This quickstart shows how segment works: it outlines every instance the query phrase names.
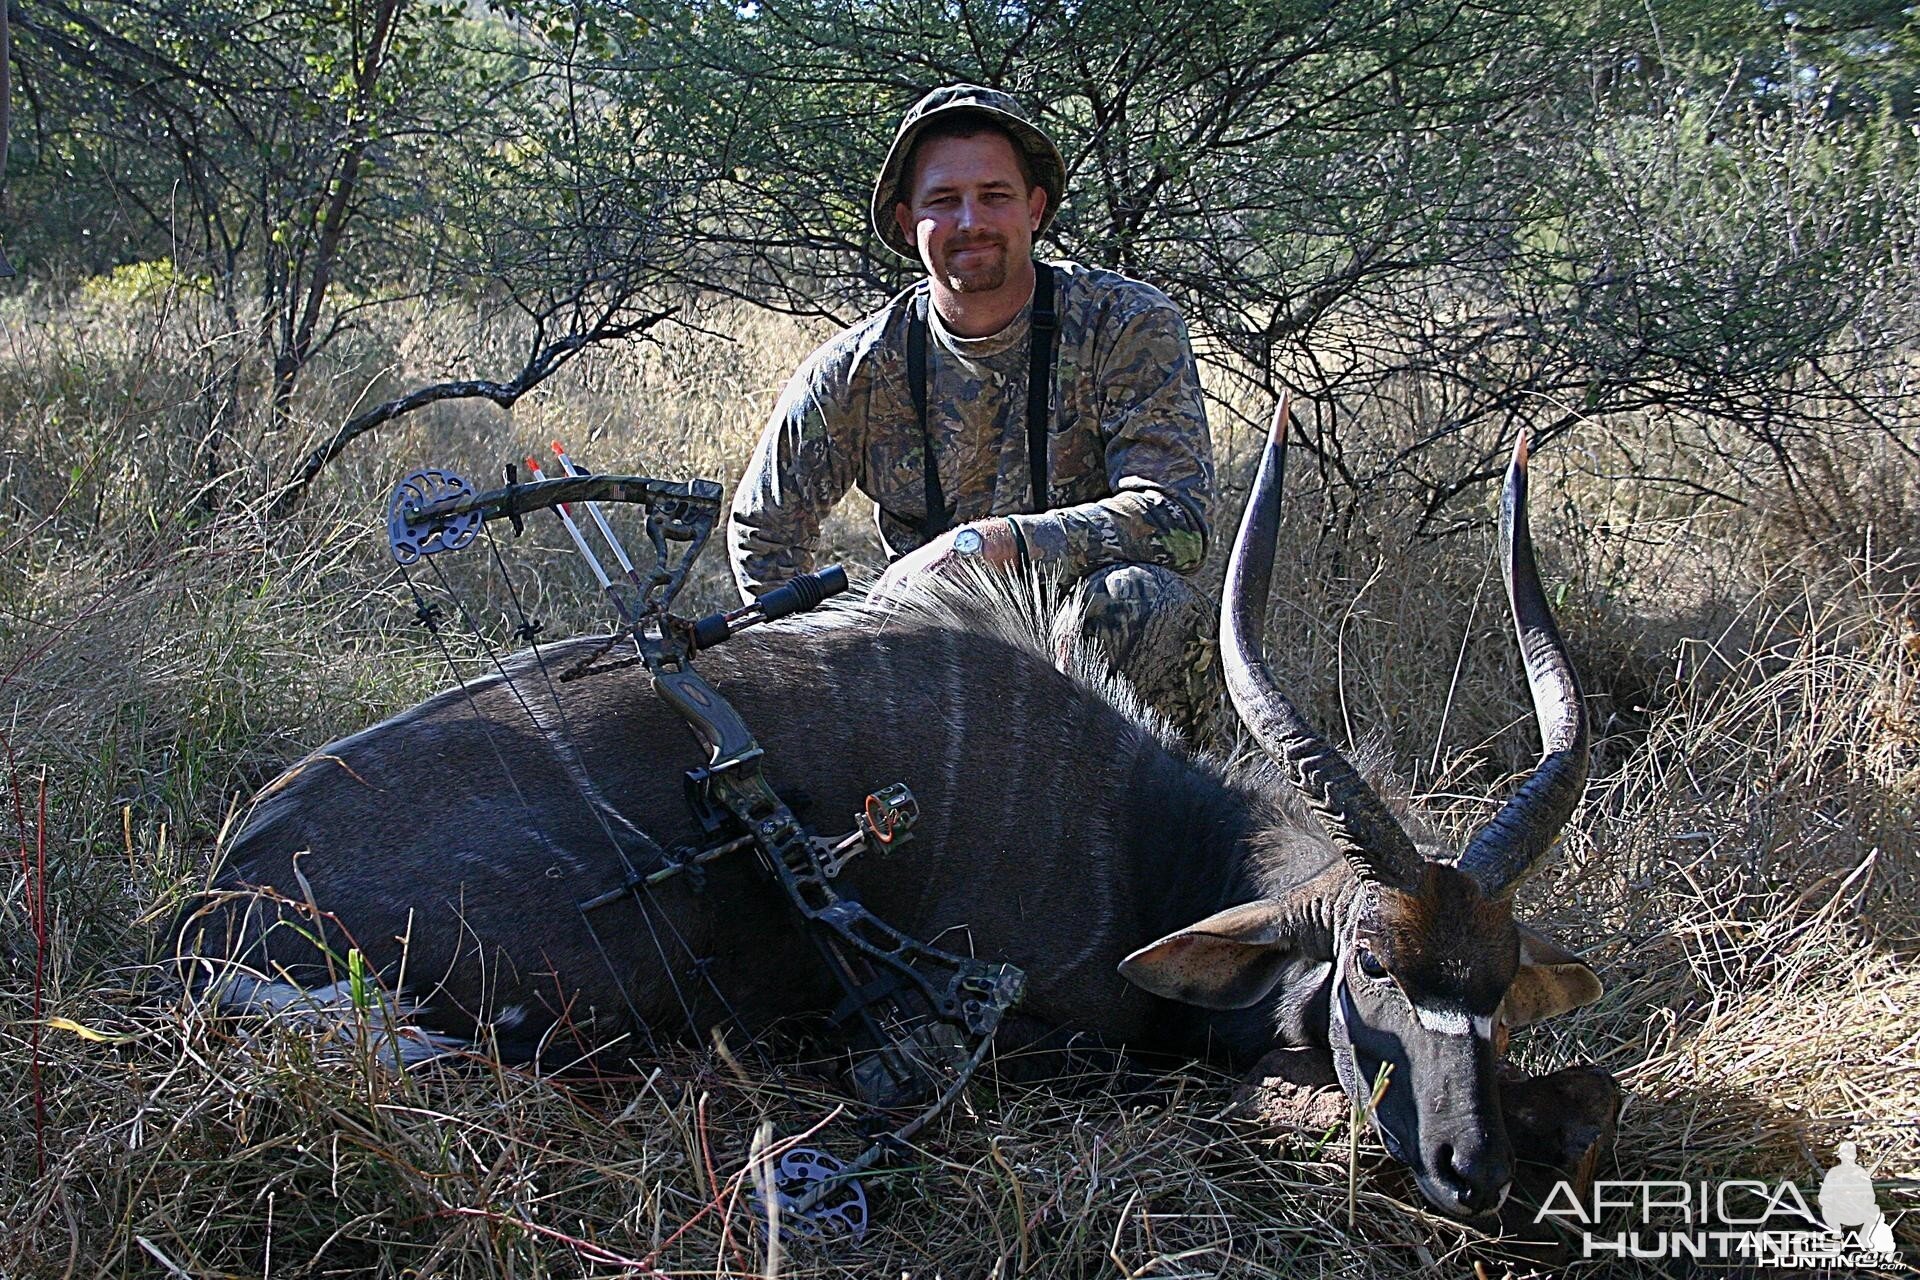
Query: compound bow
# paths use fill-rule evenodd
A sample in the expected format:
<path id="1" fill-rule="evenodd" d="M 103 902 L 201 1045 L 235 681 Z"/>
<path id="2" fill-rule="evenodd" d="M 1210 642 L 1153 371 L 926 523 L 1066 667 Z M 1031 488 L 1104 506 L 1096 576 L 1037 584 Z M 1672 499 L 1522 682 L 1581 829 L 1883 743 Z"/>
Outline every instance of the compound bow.
<path id="1" fill-rule="evenodd" d="M 843 995 L 833 1020 L 852 1029 L 858 1043 L 851 1077 L 860 1099 L 874 1107 L 893 1108 L 931 1097 L 919 1113 L 846 1164 L 818 1151 L 790 1151 L 775 1174 L 786 1217 L 862 1234 L 866 1205 L 855 1178 L 919 1132 L 955 1098 L 988 1053 L 995 1029 L 1024 991 L 1024 974 L 1016 967 L 954 955 L 913 939 L 879 919 L 833 882 L 850 859 L 862 851 L 877 853 L 909 837 L 918 807 L 903 783 L 870 794 L 851 834 L 831 841 L 808 831 L 762 773 L 763 751 L 737 712 L 692 666 L 694 655 L 753 627 L 814 607 L 848 586 L 840 566 L 799 577 L 737 610 L 688 620 L 670 610 L 720 514 L 722 488 L 713 481 L 671 482 L 636 476 L 594 475 L 576 466 L 557 442 L 552 446 L 563 474 L 549 478 L 528 458 L 529 482 L 508 464 L 503 487 L 477 493 L 467 481 L 441 468 L 412 472 L 394 490 L 386 512 L 390 552 L 403 573 L 426 558 L 472 545 L 486 521 L 506 518 L 518 535 L 528 514 L 552 510 L 615 608 L 621 628 L 607 644 L 560 679 L 576 679 L 637 661 L 647 666 L 656 692 L 683 717 L 707 754 L 707 764 L 686 773 L 686 799 L 708 843 L 672 851 L 653 846 L 657 866 L 628 868 L 622 886 L 576 904 L 584 915 L 683 875 L 698 888 L 700 868 L 729 854 L 750 850 L 784 893 Z M 636 568 L 600 506 L 605 502 L 641 506 L 654 561 L 649 572 Z M 615 579 L 594 552 L 574 512 L 583 508 L 620 566 Z M 520 614 L 517 634 L 538 649 L 540 624 Z M 634 655 L 611 663 L 600 660 L 629 641 Z M 413 588 L 422 621 L 434 626 L 434 612 Z"/>

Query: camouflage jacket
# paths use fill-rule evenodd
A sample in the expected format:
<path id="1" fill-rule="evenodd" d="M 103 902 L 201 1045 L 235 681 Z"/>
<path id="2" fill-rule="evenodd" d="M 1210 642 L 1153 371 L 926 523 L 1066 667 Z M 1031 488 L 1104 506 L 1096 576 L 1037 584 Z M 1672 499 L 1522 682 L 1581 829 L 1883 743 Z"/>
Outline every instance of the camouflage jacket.
<path id="1" fill-rule="evenodd" d="M 1028 308 L 999 333 L 972 340 L 951 335 L 929 307 L 928 425 L 953 525 L 993 516 L 1015 516 L 1031 557 L 1073 580 L 1106 563 L 1141 561 L 1191 572 L 1204 560 L 1213 480 L 1211 441 L 1187 329 L 1170 301 L 1156 289 L 1113 272 L 1057 262 L 1058 354 L 1049 429 L 1049 501 L 1036 513 L 1027 456 Z M 813 352 L 788 383 L 736 490 L 728 530 L 730 560 L 743 596 L 750 598 L 814 567 L 812 548 L 823 517 L 852 486 L 875 501 L 881 538 L 891 556 L 919 546 L 926 504 L 922 438 L 911 400 L 905 351 L 912 289 Z"/>

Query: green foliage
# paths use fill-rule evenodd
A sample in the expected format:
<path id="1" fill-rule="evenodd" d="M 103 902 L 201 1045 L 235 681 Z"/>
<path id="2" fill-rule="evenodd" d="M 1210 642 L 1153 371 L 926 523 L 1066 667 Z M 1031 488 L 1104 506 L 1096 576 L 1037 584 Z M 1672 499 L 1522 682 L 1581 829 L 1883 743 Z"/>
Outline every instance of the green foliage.
<path id="1" fill-rule="evenodd" d="M 775 0 L 757 5 L 640 3 L 581 22 L 567 5 L 533 4 L 512 11 L 608 113 L 634 129 L 665 175 L 654 216 L 683 278 L 793 310 L 845 317 L 900 287 L 913 273 L 880 248 L 866 225 L 870 177 L 903 108 L 930 85 L 968 79 L 1012 90 L 1061 144 L 1072 174 L 1051 251 L 1139 274 L 1172 292 L 1194 323 L 1206 360 L 1260 388 L 1285 379 L 1333 409 L 1312 440 L 1328 480 L 1356 491 L 1389 486 L 1411 496 L 1432 520 L 1493 475 L 1522 423 L 1546 441 L 1592 413 L 1659 405 L 1694 407 L 1777 440 L 1860 419 L 1892 428 L 1905 412 L 1886 387 L 1906 332 L 1877 321 L 1912 232 L 1913 137 L 1880 114 L 1843 111 L 1834 86 L 1870 62 L 1891 76 L 1904 57 L 1889 13 L 1860 11 L 1822 27 L 1749 4 L 1504 12 L 1422 2 L 1382 6 L 1172 4 L 1143 24 L 1137 6 L 1110 0 L 1020 6 Z M 1339 423 L 1366 414 L 1413 416 L 1420 445 L 1383 454 L 1341 437 Z M 1844 394 L 1828 394 L 1820 368 L 1862 375 Z M 1406 396 L 1407 378 L 1432 376 L 1418 402 Z"/>
<path id="2" fill-rule="evenodd" d="M 98 302 L 142 303 L 156 300 L 175 290 L 188 290 L 204 293 L 211 291 L 213 282 L 209 275 L 185 275 L 172 260 L 164 259 L 127 263 L 115 267 L 104 275 L 89 277 L 81 282 L 82 297 Z"/>
<path id="3" fill-rule="evenodd" d="M 1920 23 L 1912 6 L 1893 0 L 1835 0 L 1805 4 L 1764 3 L 1759 0 L 1667 0 L 1647 7 L 1641 57 L 1649 69 L 1724 91 L 1730 89 L 1741 102 L 1781 108 L 1815 103 L 1835 113 L 1871 115 L 1884 111 L 1911 120 L 1920 108 Z"/>
<path id="4" fill-rule="evenodd" d="M 1822 354 L 1828 341 L 1864 319 L 1864 308 L 1907 248 L 1911 230 L 1898 215 L 1912 160 L 1879 161 L 1882 140 L 1875 129 L 1833 131 L 1804 110 L 1729 122 L 1709 104 L 1683 97 L 1658 122 L 1623 121 L 1585 158 L 1585 169 L 1571 185 L 1587 198 L 1564 211 L 1569 263 L 1603 264 L 1610 277 L 1582 299 L 1595 347 L 1589 362 L 1609 374 L 1630 373 L 1644 351 L 1668 363 L 1676 386 L 1711 384 L 1716 371 L 1742 373 L 1760 383 L 1790 374 L 1809 354 Z"/>
<path id="5" fill-rule="evenodd" d="M 1868 1 L 1788 8 L 1752 0 L 1504 10 L 1427 0 L 1381 5 L 1173 1 L 1145 20 L 1131 0 L 1047 0 L 1031 5 L 893 0 L 636 0 L 614 7 L 525 0 L 481 10 L 440 3 L 58 0 L 23 25 L 19 57 L 42 124 L 23 136 L 15 208 L 46 200 L 58 218 L 0 231 L 32 261 L 35 233 L 55 232 L 89 272 L 164 256 L 211 285 L 272 354 L 277 402 L 289 402 L 303 362 L 370 312 L 427 301 L 477 305 L 518 336 L 521 391 L 585 346 L 633 334 L 689 294 L 727 294 L 797 313 L 851 318 L 911 278 L 866 226 L 870 177 L 903 108 L 932 84 L 971 79 L 1014 91 L 1063 146 L 1072 182 L 1048 251 L 1124 270 L 1165 287 L 1188 312 L 1207 362 L 1248 388 L 1291 382 L 1329 410 L 1308 437 L 1326 480 L 1354 494 L 1388 487 L 1447 528 L 1459 500 L 1492 477 L 1522 424 L 1544 443 L 1594 413 L 1659 406 L 1697 409 L 1777 447 L 1853 425 L 1905 430 L 1898 366 L 1912 326 L 1899 278 L 1913 241 L 1915 19 L 1896 6 Z M 1341 434 L 1345 420 L 1389 413 L 1411 420 L 1418 446 L 1383 452 Z M 507 378 L 464 351 L 446 351 L 429 376 Z M 388 57 L 369 75 L 370 22 L 393 13 Z M 204 380 L 231 404 L 248 378 L 212 369 Z"/>

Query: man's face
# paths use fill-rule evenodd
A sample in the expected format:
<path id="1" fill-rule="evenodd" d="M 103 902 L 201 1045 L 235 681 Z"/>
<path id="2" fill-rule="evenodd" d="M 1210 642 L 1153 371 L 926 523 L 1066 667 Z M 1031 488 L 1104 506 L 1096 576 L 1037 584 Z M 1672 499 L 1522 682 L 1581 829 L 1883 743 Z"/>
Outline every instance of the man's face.
<path id="1" fill-rule="evenodd" d="M 895 205 L 895 215 L 904 236 L 917 245 L 922 260 L 932 277 L 956 293 L 988 293 L 1005 286 L 1011 273 L 1030 260 L 1033 236 L 1044 214 L 1047 196 L 1043 187 L 1028 188 L 1010 139 L 995 129 L 972 136 L 933 138 L 920 146 L 909 199 Z"/>

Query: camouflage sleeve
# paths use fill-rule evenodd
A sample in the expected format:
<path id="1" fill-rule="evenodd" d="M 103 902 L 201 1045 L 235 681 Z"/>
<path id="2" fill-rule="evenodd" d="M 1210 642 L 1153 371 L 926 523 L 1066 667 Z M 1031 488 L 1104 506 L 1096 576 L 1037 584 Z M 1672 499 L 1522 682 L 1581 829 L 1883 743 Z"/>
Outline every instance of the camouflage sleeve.
<path id="1" fill-rule="evenodd" d="M 1194 357 L 1184 322 L 1169 305 L 1147 309 L 1126 324 L 1106 361 L 1095 372 L 1111 497 L 1015 518 L 1033 560 L 1060 567 L 1067 578 L 1077 578 L 1106 563 L 1139 562 L 1166 565 L 1182 573 L 1193 573 L 1205 559 L 1214 474 L 1211 440 Z"/>
<path id="2" fill-rule="evenodd" d="M 823 518 L 856 481 L 859 415 L 823 396 L 831 379 L 811 359 L 796 373 L 783 392 L 737 486 L 727 527 L 728 556 L 742 598 L 748 601 L 814 567 L 814 546 Z"/>

